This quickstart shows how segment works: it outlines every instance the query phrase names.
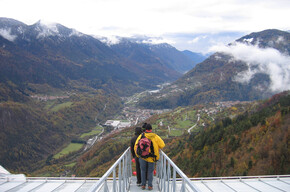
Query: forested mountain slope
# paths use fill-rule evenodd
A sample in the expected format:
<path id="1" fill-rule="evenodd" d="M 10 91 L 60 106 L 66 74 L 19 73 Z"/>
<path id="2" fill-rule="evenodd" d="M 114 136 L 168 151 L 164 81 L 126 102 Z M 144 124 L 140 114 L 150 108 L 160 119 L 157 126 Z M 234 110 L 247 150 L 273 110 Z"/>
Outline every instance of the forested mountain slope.
<path id="1" fill-rule="evenodd" d="M 232 119 L 228 117 L 207 128 L 199 133 L 191 135 L 182 139 L 177 139 L 168 144 L 167 152 L 186 174 L 190 176 L 222 176 L 245 175 L 259 175 L 286 174 L 290 174 L 289 163 L 289 151 L 290 101 L 290 96 L 289 91 L 274 96 L 260 104 L 255 111 L 249 111 Z"/>
<path id="2" fill-rule="evenodd" d="M 54 154 L 64 145 L 70 143 L 73 138 L 78 138 L 81 133 L 88 132 L 94 128 L 97 122 L 104 121 L 114 115 L 122 106 L 120 100 L 114 96 L 101 93 L 95 93 L 92 95 L 73 95 L 68 98 L 43 101 L 34 101 L 24 104 L 13 102 L 0 103 L 0 161 L 2 166 L 13 172 L 25 172 L 29 173 L 45 165 L 45 161 L 49 156 Z M 106 104 L 106 110 L 103 109 Z"/>
<path id="3" fill-rule="evenodd" d="M 289 69 L 290 59 L 290 33 L 273 29 L 250 34 L 241 38 L 226 46 L 216 48 L 217 52 L 212 55 L 204 61 L 200 63 L 187 73 L 176 81 L 158 92 L 140 100 L 140 106 L 147 108 L 174 108 L 178 106 L 183 106 L 219 101 L 248 101 L 267 98 L 276 93 L 290 89 Z"/>
<path id="4" fill-rule="evenodd" d="M 164 150 L 173 161 L 190 177 L 197 176 L 218 176 L 251 175 L 289 174 L 289 149 L 290 101 L 290 93 L 287 91 L 276 95 L 269 99 L 262 101 L 249 103 L 245 105 L 238 104 L 222 110 L 216 114 L 214 121 L 206 123 L 206 127 L 194 131 L 189 135 L 186 128 L 179 137 L 173 129 L 178 127 L 182 128 L 188 121 L 184 117 L 189 118 L 190 114 L 197 110 L 200 113 L 201 106 L 196 106 L 192 108 L 193 111 L 186 109 L 182 114 L 182 107 L 167 114 L 154 116 L 146 121 L 153 125 L 153 131 L 157 133 L 163 138 L 166 144 Z M 73 169 L 78 176 L 101 176 L 114 162 L 123 151 L 129 146 L 130 140 L 134 133 L 134 127 L 112 134 L 96 145 L 89 151 L 79 158 L 78 163 Z M 168 120 L 172 123 L 168 125 L 160 125 L 161 120 L 165 124 Z M 170 125 L 171 134 L 167 133 Z"/>

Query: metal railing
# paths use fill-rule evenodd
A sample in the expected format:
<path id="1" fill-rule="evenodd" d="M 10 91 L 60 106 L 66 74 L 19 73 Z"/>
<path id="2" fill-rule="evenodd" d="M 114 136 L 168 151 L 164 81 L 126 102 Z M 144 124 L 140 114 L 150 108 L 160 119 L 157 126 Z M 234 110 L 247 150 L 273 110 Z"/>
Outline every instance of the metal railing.
<path id="1" fill-rule="evenodd" d="M 129 190 L 130 186 L 130 181 L 132 174 L 132 168 L 131 159 L 130 146 L 107 172 L 103 175 L 97 183 L 90 188 L 89 192 L 94 192 L 103 190 L 105 192 L 113 191 L 114 192 L 124 192 Z M 109 189 L 108 185 L 108 180 L 109 180 L 113 183 L 109 185 L 110 187 Z M 116 174 L 118 168 L 118 179 L 117 181 Z M 109 177 L 113 172 L 113 178 L 109 178 Z"/>
<path id="2" fill-rule="evenodd" d="M 89 191 L 90 192 L 102 191 L 107 192 L 111 191 L 116 192 L 124 192 L 129 191 L 132 174 L 132 168 L 131 159 L 130 146 L 107 172 L 100 178 L 98 182 L 91 187 Z M 174 163 L 161 149 L 160 151 L 160 158 L 157 164 L 157 180 L 159 190 L 163 192 L 172 192 L 179 191 L 183 192 L 187 191 L 200 192 L 189 179 Z M 116 178 L 118 168 L 118 179 Z M 113 178 L 109 176 L 113 173 Z M 111 182 L 108 186 L 108 181 Z M 179 176 L 177 179 L 177 174 Z"/>
<path id="3" fill-rule="evenodd" d="M 158 162 L 157 163 L 157 170 L 158 186 L 161 192 L 172 192 L 179 191 L 183 192 L 187 191 L 200 192 L 200 190 L 195 187 L 193 183 L 190 180 L 174 163 L 161 149 L 160 152 L 160 158 Z M 177 180 L 181 180 L 182 181 L 181 188 L 180 188 L 179 184 L 177 188 Z M 177 173 L 180 177 L 178 178 L 176 177 Z"/>

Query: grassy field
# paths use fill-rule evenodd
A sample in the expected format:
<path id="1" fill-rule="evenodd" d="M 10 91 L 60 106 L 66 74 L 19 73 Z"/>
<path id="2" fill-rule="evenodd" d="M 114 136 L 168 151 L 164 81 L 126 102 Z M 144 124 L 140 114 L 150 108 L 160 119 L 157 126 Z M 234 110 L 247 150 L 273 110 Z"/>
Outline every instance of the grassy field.
<path id="1" fill-rule="evenodd" d="M 72 167 L 76 165 L 76 162 L 72 162 L 74 163 L 67 164 L 64 166 L 68 167 Z"/>
<path id="2" fill-rule="evenodd" d="M 97 127 L 99 126 L 96 127 L 91 131 L 87 133 L 82 134 L 81 137 L 81 138 L 85 138 L 85 137 L 97 135 L 101 133 L 103 129 L 102 127 Z"/>
<path id="3" fill-rule="evenodd" d="M 75 143 L 71 143 L 60 152 L 55 155 L 54 156 L 53 158 L 57 159 L 61 157 L 70 153 L 71 152 L 77 151 L 81 149 L 83 146 L 83 144 Z"/>
<path id="4" fill-rule="evenodd" d="M 194 122 L 187 120 L 186 121 L 182 120 L 178 120 L 177 123 L 177 127 L 180 128 L 187 129 L 185 128 L 190 128 L 194 123 Z"/>
<path id="5" fill-rule="evenodd" d="M 185 130 L 183 129 L 171 129 L 170 132 L 169 136 L 179 136 L 183 135 L 183 134 Z"/>
<path id="6" fill-rule="evenodd" d="M 59 104 L 55 106 L 51 109 L 51 111 L 56 112 L 61 109 L 66 107 L 70 107 L 73 103 L 74 102 L 64 102 L 66 103 Z"/>

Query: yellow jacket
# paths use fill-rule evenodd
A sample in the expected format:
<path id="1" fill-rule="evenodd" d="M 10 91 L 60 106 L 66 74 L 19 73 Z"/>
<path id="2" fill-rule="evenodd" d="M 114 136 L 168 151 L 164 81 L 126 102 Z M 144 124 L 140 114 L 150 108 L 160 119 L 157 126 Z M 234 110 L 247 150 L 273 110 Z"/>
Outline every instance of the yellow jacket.
<path id="1" fill-rule="evenodd" d="M 145 137 L 146 137 L 152 141 L 153 142 L 154 152 L 155 156 L 156 154 L 156 160 L 160 159 L 159 158 L 159 150 L 163 148 L 164 146 L 165 148 L 165 144 L 164 142 L 157 134 L 153 133 L 149 133 L 145 132 Z M 141 133 L 136 140 L 134 147 L 134 150 L 137 157 L 139 158 L 139 156 L 137 154 L 137 146 L 140 139 L 142 135 Z M 154 158 L 153 157 L 149 157 L 145 159 L 143 158 L 141 158 L 148 162 L 154 162 Z M 149 151 L 150 152 L 151 152 L 150 148 Z"/>

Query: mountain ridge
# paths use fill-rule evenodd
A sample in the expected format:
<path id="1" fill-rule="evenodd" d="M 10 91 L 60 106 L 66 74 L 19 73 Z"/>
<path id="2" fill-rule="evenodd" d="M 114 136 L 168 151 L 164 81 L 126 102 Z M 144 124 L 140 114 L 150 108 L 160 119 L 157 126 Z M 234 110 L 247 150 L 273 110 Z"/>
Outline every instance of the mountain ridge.
<path id="1" fill-rule="evenodd" d="M 290 33 L 277 30 L 267 30 L 260 32 L 251 34 L 243 37 L 227 46 L 219 48 L 223 51 L 215 53 L 202 62 L 197 65 L 183 76 L 159 92 L 148 97 L 143 98 L 140 102 L 140 106 L 150 108 L 173 108 L 182 105 L 190 105 L 199 103 L 219 101 L 236 100 L 246 101 L 266 98 L 282 90 L 272 90 L 276 87 L 282 89 L 286 86 L 272 82 L 280 81 L 287 85 L 290 81 L 288 77 L 289 71 L 286 66 L 289 64 L 290 37 Z"/>
<path id="2" fill-rule="evenodd" d="M 4 18 L 0 18 L 0 57 L 2 65 L 2 78 L 7 80 L 12 79 L 15 85 L 34 83 L 46 83 L 54 87 L 68 87 L 68 81 L 70 86 L 74 84 L 72 81 L 82 82 L 86 86 L 96 89 L 103 89 L 109 92 L 115 92 L 121 95 L 126 95 L 149 88 L 155 88 L 158 84 L 174 80 L 181 76 L 177 66 L 183 63 L 190 63 L 191 61 L 179 51 L 169 45 L 159 45 L 150 46 L 145 44 L 129 43 L 137 49 L 130 49 L 130 47 L 125 47 L 131 55 L 122 53 L 125 49 L 114 48 L 105 44 L 96 38 L 76 31 L 68 28 L 60 24 L 52 24 L 48 25 L 44 24 L 40 21 L 32 25 L 27 25 L 12 19 Z M 180 55 L 180 61 L 169 61 L 162 54 L 151 51 L 152 47 L 163 49 L 170 47 L 175 53 Z M 11 79 L 11 68 L 16 69 L 15 73 Z M 19 70 L 25 70 L 26 75 L 22 75 Z M 46 70 L 49 74 L 45 75 Z M 62 83 L 57 81 L 58 78 Z M 14 56 L 14 58 L 8 56 Z"/>

